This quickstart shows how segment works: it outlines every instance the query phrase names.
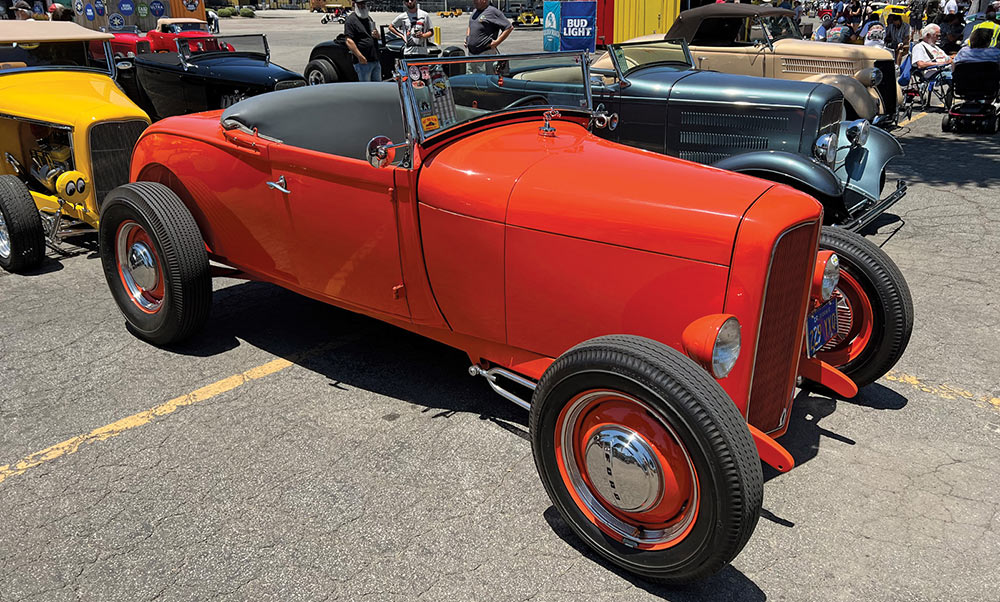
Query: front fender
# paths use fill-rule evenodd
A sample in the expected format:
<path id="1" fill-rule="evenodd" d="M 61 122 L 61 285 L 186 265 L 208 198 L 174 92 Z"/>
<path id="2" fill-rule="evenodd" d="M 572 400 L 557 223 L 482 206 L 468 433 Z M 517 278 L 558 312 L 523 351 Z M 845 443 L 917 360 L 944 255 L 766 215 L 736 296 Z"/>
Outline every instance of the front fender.
<path id="1" fill-rule="evenodd" d="M 838 89 L 843 93 L 846 103 L 851 107 L 858 118 L 862 118 L 872 121 L 879 114 L 880 106 L 877 89 L 865 86 L 852 76 L 836 74 L 817 74 L 804 79 L 804 80 L 830 85 Z"/>
<path id="2" fill-rule="evenodd" d="M 846 144 L 838 150 L 835 173 L 847 189 L 863 196 L 857 203 L 848 203 L 848 211 L 852 213 L 857 209 L 857 205 L 871 201 L 877 201 L 880 197 L 882 185 L 882 175 L 888 163 L 893 159 L 903 154 L 903 149 L 894 136 L 876 127 L 871 127 L 866 144 L 862 147 L 853 147 Z M 849 122 L 841 122 L 840 132 L 846 132 Z"/>
<path id="3" fill-rule="evenodd" d="M 758 151 L 731 156 L 713 164 L 713 167 L 741 173 L 748 173 L 762 178 L 785 183 L 819 198 L 826 204 L 828 199 L 840 199 L 844 190 L 840 178 L 826 165 L 798 154 L 782 151 Z"/>

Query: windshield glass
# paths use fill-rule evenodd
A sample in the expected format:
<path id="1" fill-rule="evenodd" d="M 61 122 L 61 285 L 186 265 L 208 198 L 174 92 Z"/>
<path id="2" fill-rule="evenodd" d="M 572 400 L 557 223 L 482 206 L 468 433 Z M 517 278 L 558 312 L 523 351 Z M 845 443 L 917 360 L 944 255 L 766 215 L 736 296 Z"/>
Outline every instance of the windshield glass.
<path id="1" fill-rule="evenodd" d="M 73 41 L 69 42 L 43 42 L 37 43 L 18 42 L 7 44 L 0 44 L 0 70 L 34 67 L 78 67 L 96 69 L 106 73 L 110 71 L 105 54 L 103 41 Z"/>
<path id="2" fill-rule="evenodd" d="M 794 20 L 789 16 L 772 16 L 763 18 L 763 22 L 772 41 L 782 39 L 802 39 L 802 36 Z"/>
<path id="3" fill-rule="evenodd" d="M 414 116 L 421 140 L 463 123 L 506 111 L 541 106 L 589 112 L 591 105 L 586 62 L 582 53 L 548 53 L 542 54 L 508 56 L 501 60 L 479 57 L 460 57 L 437 60 L 405 60 L 400 63 L 400 76 L 404 97 Z"/>
<path id="4" fill-rule="evenodd" d="M 267 55 L 268 51 L 266 40 L 262 34 L 219 36 L 205 38 L 183 39 L 177 39 L 177 45 L 180 52 L 185 58 L 204 54 L 226 52 L 234 52 Z"/>
<path id="5" fill-rule="evenodd" d="M 612 45 L 611 51 L 619 68 L 625 75 L 637 69 L 650 66 L 661 66 L 670 67 L 680 70 L 688 70 L 694 66 L 686 44 L 683 40 L 665 40 L 635 43 Z"/>
<path id="6" fill-rule="evenodd" d="M 186 31 L 197 31 L 208 32 L 207 24 L 203 23 L 179 23 L 170 25 L 170 33 L 180 33 Z"/>

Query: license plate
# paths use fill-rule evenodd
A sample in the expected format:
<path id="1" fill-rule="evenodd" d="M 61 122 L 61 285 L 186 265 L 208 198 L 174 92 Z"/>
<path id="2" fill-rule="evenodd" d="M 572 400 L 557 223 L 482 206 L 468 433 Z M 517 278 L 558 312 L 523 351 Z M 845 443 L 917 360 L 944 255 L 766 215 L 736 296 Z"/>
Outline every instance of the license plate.
<path id="1" fill-rule="evenodd" d="M 810 358 L 837 334 L 838 325 L 837 314 L 837 304 L 835 299 L 831 299 L 809 314 L 807 322 L 807 351 Z"/>

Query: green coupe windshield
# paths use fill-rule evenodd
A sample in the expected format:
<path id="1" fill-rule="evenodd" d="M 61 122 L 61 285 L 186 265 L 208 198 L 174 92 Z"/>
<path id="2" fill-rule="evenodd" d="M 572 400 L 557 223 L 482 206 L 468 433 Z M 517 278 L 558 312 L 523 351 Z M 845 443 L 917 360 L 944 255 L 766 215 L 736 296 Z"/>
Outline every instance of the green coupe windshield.
<path id="1" fill-rule="evenodd" d="M 624 75 L 639 68 L 655 65 L 660 66 L 674 67 L 679 70 L 685 70 L 693 68 L 693 63 L 687 47 L 683 40 L 662 40 L 612 45 L 611 50 L 617 63 Z"/>
<path id="2" fill-rule="evenodd" d="M 67 41 L 65 42 L 16 42 L 8 44 L 0 44 L 0 70 L 39 67 L 78 67 L 95 69 L 105 72 L 110 71 L 104 50 L 104 43 L 100 41 Z"/>
<path id="3" fill-rule="evenodd" d="M 437 134 L 463 123 L 504 112 L 539 106 L 585 111 L 590 111 L 590 94 L 586 62 L 582 53 L 549 53 L 502 57 L 502 61 L 492 57 L 459 57 L 435 60 L 405 60 L 400 63 L 398 75 L 405 101 L 409 106 L 421 139 Z"/>

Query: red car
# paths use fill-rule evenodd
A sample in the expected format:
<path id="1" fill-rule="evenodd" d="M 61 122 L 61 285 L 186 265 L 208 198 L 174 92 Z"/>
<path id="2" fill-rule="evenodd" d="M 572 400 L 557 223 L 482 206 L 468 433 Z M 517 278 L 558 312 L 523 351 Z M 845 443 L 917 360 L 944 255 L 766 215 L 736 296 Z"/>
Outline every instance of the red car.
<path id="1" fill-rule="evenodd" d="M 849 398 L 858 391 L 852 380 L 814 355 L 837 334 L 838 257 L 818 249 L 823 207 L 812 198 L 790 187 L 608 142 L 589 130 L 615 121 L 591 110 L 588 67 L 581 55 L 547 54 L 503 58 L 506 85 L 517 86 L 520 69 L 550 65 L 552 77 L 575 84 L 547 97 L 556 107 L 526 105 L 520 100 L 494 111 L 454 103 L 448 75 L 495 65 L 477 57 L 402 62 L 396 83 L 342 83 L 270 93 L 240 102 L 227 110 L 168 118 L 145 130 L 133 153 L 130 184 L 117 188 L 104 199 L 100 232 L 103 267 L 113 296 L 138 337 L 162 346 L 195 334 L 210 313 L 213 274 L 243 275 L 388 322 L 467 351 L 473 375 L 484 375 L 499 394 L 529 409 L 532 446 L 539 475 L 554 505 L 580 538 L 609 561 L 654 581 L 677 583 L 707 577 L 737 556 L 755 528 L 762 502 L 761 460 L 783 472 L 795 462 L 775 439 L 785 432 L 797 379 L 803 376 Z M 224 272 L 209 267 L 209 260 L 231 267 Z"/>
<path id="2" fill-rule="evenodd" d="M 213 34 L 209 32 L 207 22 L 199 19 L 189 18 L 159 18 L 156 28 L 142 35 L 137 28 L 132 31 L 120 32 L 114 32 L 114 38 L 111 42 L 112 51 L 116 57 L 126 57 L 138 55 L 137 44 L 148 40 L 150 46 L 149 51 L 154 52 L 177 52 L 176 39 L 189 39 L 202 42 L 205 38 L 212 38 Z"/>

